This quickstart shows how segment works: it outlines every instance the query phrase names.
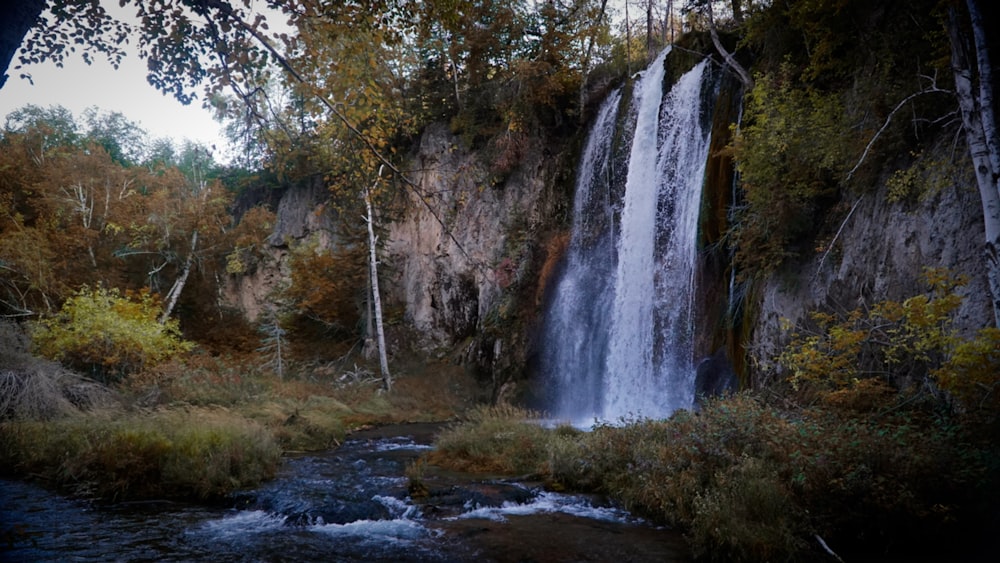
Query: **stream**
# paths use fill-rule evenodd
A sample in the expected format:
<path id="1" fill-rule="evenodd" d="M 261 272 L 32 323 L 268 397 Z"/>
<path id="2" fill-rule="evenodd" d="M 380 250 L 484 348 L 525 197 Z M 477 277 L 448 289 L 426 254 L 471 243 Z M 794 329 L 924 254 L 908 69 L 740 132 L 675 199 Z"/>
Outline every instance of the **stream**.
<path id="1" fill-rule="evenodd" d="M 64 497 L 30 483 L 0 479 L 0 561 L 288 561 L 403 561 L 426 562 L 473 561 L 481 562 L 532 561 L 689 561 L 686 545 L 679 533 L 652 526 L 596 496 L 549 493 L 536 484 L 427 470 L 423 478 L 431 492 L 426 498 L 414 502 L 407 492 L 406 466 L 430 448 L 434 432 L 441 427 L 433 425 L 399 425 L 354 433 L 340 448 L 326 452 L 287 456 L 275 479 L 256 489 L 238 493 L 224 507 L 162 501 L 105 505 Z"/>

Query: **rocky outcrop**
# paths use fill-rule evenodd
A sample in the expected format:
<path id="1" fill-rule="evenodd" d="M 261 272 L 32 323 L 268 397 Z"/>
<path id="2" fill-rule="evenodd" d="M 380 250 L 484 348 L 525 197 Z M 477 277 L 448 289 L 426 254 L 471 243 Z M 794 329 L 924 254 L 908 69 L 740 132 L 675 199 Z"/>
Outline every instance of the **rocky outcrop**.
<path id="1" fill-rule="evenodd" d="M 759 289 L 760 300 L 748 348 L 750 355 L 766 373 L 775 366 L 774 359 L 790 338 L 788 326 L 802 325 L 811 309 L 844 312 L 885 300 L 899 300 L 927 291 L 922 276 L 925 267 L 945 267 L 970 279 L 960 293 L 966 297 L 955 317 L 955 327 L 968 334 L 991 323 L 990 295 L 986 282 L 982 251 L 984 238 L 981 206 L 971 177 L 911 205 L 886 202 L 884 188 L 861 199 L 853 213 L 844 221 L 843 230 L 829 254 L 817 254 L 803 263 L 790 265 L 767 279 Z"/>
<path id="2" fill-rule="evenodd" d="M 221 291 L 220 300 L 224 304 L 241 312 L 248 321 L 254 322 L 275 299 L 279 289 L 287 285 L 290 278 L 289 251 L 296 243 L 312 237 L 321 248 L 328 248 L 335 243 L 335 217 L 325 205 L 330 196 L 321 177 L 314 177 L 298 184 L 283 188 L 275 206 L 275 225 L 271 234 L 258 250 L 256 260 L 245 272 L 227 277 Z M 252 207 L 256 202 L 243 203 L 245 207 Z M 262 196 L 259 203 L 267 203 Z"/>
<path id="3" fill-rule="evenodd" d="M 487 325 L 494 326 L 512 289 L 535 282 L 528 277 L 535 260 L 536 238 L 550 211 L 551 167 L 540 152 L 529 151 L 516 169 L 503 180 L 498 182 L 481 155 L 471 151 L 441 123 L 426 128 L 413 157 L 411 177 L 418 187 L 409 191 L 405 212 L 390 225 L 386 254 L 394 275 L 388 286 L 389 297 L 404 306 L 406 325 L 415 330 L 419 348 L 444 351 L 466 342 L 465 357 L 479 372 L 496 378 L 498 372 L 522 363 L 525 336 L 521 330 L 486 330 Z"/>

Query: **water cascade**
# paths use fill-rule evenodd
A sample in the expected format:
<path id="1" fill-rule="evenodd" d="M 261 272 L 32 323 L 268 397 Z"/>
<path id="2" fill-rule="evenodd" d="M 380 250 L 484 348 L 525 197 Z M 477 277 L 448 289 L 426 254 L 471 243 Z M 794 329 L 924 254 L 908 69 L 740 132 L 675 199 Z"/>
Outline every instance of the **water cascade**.
<path id="1" fill-rule="evenodd" d="M 550 407 L 555 417 L 579 422 L 644 417 L 665 417 L 677 409 L 691 407 L 694 397 L 694 307 L 698 217 L 710 136 L 706 123 L 703 91 L 710 79 L 708 62 L 704 60 L 678 79 L 665 96 L 663 90 L 666 49 L 636 81 L 625 119 L 620 119 L 621 94 L 616 92 L 604 102 L 589 136 L 578 171 L 572 236 L 564 269 L 546 313 L 542 365 L 553 395 Z M 616 135 L 629 139 L 624 150 L 616 150 Z"/>

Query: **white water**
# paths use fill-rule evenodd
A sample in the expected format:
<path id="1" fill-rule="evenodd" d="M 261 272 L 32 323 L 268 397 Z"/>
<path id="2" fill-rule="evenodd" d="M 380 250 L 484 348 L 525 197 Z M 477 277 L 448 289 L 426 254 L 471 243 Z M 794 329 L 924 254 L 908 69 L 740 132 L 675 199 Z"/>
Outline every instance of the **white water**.
<path id="1" fill-rule="evenodd" d="M 626 511 L 612 506 L 595 506 L 584 497 L 550 492 L 541 492 L 532 501 L 525 503 L 506 502 L 499 506 L 467 506 L 468 511 L 451 518 L 452 520 L 475 519 L 485 519 L 502 522 L 507 521 L 508 516 L 522 516 L 540 514 L 561 513 L 600 521 L 622 523 L 638 523 L 643 521 L 633 516 Z"/>
<path id="2" fill-rule="evenodd" d="M 704 61 L 680 78 L 667 95 L 662 92 L 665 50 L 637 80 L 631 101 L 636 120 L 629 153 L 623 201 L 613 201 L 615 183 L 612 145 L 618 99 L 613 95 L 602 108 L 581 160 L 575 205 L 574 231 L 566 266 L 546 319 L 544 367 L 557 392 L 552 406 L 556 417 L 577 422 L 666 417 L 678 409 L 691 407 L 694 397 L 693 320 L 697 222 L 710 133 L 702 125 L 702 90 L 708 67 Z"/>

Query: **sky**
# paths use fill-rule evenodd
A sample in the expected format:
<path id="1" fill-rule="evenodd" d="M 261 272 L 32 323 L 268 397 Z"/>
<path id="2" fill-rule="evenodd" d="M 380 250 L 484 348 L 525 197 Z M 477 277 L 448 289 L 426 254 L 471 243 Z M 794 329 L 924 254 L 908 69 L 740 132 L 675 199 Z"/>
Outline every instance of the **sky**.
<path id="1" fill-rule="evenodd" d="M 132 52 L 125 56 L 117 70 L 99 55 L 95 55 L 93 65 L 87 65 L 79 55 L 68 56 L 62 69 L 51 63 L 27 66 L 19 70 L 14 68 L 18 63 L 16 55 L 7 72 L 9 78 L 0 91 L 0 127 L 10 112 L 29 104 L 45 107 L 61 105 L 69 109 L 79 120 L 86 108 L 94 106 L 106 112 L 117 111 L 146 129 L 153 138 L 168 137 L 177 142 L 187 139 L 200 142 L 208 146 L 216 145 L 221 153 L 226 147 L 221 124 L 213 120 L 211 111 L 202 108 L 200 98 L 185 106 L 172 97 L 162 94 L 146 81 L 146 63 Z M 25 72 L 32 76 L 34 84 L 18 76 Z"/>
<path id="2" fill-rule="evenodd" d="M 216 159 L 226 161 L 227 146 L 220 123 L 214 121 L 211 111 L 202 108 L 200 98 L 185 106 L 175 99 L 159 92 L 146 81 L 146 63 L 132 51 L 125 57 L 117 70 L 99 55 L 95 55 L 93 64 L 87 65 L 79 55 L 67 57 L 63 69 L 51 63 L 29 66 L 19 70 L 14 68 L 18 64 L 16 57 L 8 70 L 9 80 L 0 90 L 0 127 L 10 112 L 29 104 L 45 107 L 60 105 L 69 109 L 77 118 L 81 118 L 85 109 L 94 106 L 106 112 L 117 111 L 146 129 L 153 138 L 168 137 L 177 142 L 188 139 L 217 147 Z M 24 71 L 32 76 L 33 82 L 18 77 Z M 611 5 L 621 4 L 621 0 L 612 0 Z M 108 6 L 112 13 L 117 11 L 116 7 Z"/>

